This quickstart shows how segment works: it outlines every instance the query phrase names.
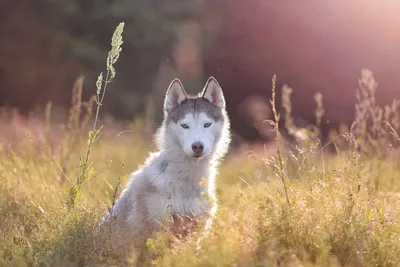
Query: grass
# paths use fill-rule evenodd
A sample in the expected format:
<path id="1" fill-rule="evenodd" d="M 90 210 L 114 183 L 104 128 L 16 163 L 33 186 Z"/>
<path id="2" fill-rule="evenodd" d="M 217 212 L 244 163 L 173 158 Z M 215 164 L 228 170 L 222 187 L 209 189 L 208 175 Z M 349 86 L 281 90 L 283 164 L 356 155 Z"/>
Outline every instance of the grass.
<path id="1" fill-rule="evenodd" d="M 276 153 L 239 155 L 233 148 L 221 167 L 217 183 L 219 210 L 210 236 L 202 240 L 200 251 L 196 252 L 196 236 L 186 242 L 177 242 L 171 248 L 167 246 L 165 236 L 160 235 L 147 243 L 148 252 L 156 255 L 145 265 L 152 266 L 400 266 L 400 169 L 398 147 L 399 112 L 396 101 L 382 109 L 375 102 L 376 84 L 371 73 L 364 69 L 361 76 L 354 125 L 332 132 L 330 141 L 322 145 L 318 126 L 324 113 L 321 95 L 316 95 L 316 125 L 303 129 L 296 128 L 291 119 L 290 88 L 284 87 L 285 126 L 280 126 L 275 100 L 276 90 L 274 86 L 271 102 L 274 112 L 273 124 L 276 136 Z M 47 108 L 41 132 L 25 127 L 24 132 L 31 130 L 23 139 L 17 139 L 4 132 L 0 149 L 0 266 L 120 266 L 133 265 L 139 258 L 134 254 L 127 260 L 111 249 L 107 232 L 98 232 L 98 221 L 112 205 L 122 186 L 126 184 L 129 173 L 137 169 L 153 147 L 152 140 L 142 129 L 143 121 L 137 120 L 122 128 L 129 130 L 117 135 L 111 132 L 118 126 L 103 126 L 102 135 L 91 141 L 92 135 L 87 138 L 86 128 L 97 131 L 98 111 L 91 128 L 93 98 L 84 103 L 80 100 L 82 81 L 78 80 L 80 90 L 74 90 L 74 100 L 66 129 L 50 124 L 51 107 Z M 293 137 L 289 143 L 280 134 L 284 127 Z M 103 100 L 99 91 L 94 98 L 99 108 Z M 86 178 L 90 161 L 91 179 Z M 89 151 L 79 152 L 85 146 L 90 146 Z M 70 190 L 79 186 L 80 194 Z"/>

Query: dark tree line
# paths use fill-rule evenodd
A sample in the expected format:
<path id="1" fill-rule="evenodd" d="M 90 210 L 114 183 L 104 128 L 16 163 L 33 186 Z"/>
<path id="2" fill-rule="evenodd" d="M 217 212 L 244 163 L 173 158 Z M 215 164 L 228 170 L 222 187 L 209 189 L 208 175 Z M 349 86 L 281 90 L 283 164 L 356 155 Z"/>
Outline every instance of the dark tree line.
<path id="1" fill-rule="evenodd" d="M 188 1 L 172 0 L 67 0 L 14 0 L 0 3 L 2 21 L 0 28 L 0 105 L 10 105 L 20 107 L 22 111 L 27 111 L 50 100 L 56 105 L 68 106 L 72 86 L 76 78 L 81 74 L 85 75 L 84 93 L 86 97 L 94 92 L 96 77 L 104 68 L 112 34 L 119 22 L 125 22 L 123 51 L 116 66 L 117 74 L 107 99 L 105 109 L 122 118 L 130 118 L 143 109 L 145 95 L 154 91 L 161 63 L 166 62 L 175 68 L 173 53 L 173 47 L 177 45 L 177 28 L 189 20 L 201 24 L 203 0 Z"/>

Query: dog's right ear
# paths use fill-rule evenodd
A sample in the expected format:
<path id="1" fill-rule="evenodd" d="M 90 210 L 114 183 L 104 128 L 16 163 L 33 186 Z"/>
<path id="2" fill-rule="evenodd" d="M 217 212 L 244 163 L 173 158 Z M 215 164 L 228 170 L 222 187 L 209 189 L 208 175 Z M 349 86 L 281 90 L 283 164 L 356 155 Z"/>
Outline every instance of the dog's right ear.
<path id="1" fill-rule="evenodd" d="M 178 78 L 175 78 L 170 84 L 168 89 L 166 95 L 164 102 L 164 110 L 168 112 L 170 111 L 180 104 L 187 98 L 187 94 L 181 82 Z"/>

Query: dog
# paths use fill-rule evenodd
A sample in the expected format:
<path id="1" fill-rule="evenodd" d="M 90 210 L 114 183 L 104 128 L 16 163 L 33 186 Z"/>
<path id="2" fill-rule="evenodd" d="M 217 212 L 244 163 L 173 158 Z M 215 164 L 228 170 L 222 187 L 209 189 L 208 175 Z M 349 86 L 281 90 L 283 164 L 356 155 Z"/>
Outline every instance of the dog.
<path id="1" fill-rule="evenodd" d="M 110 212 L 103 218 L 103 222 L 113 218 L 114 231 L 118 242 L 124 242 L 129 240 L 144 241 L 156 231 L 171 227 L 173 232 L 182 234 L 182 229 L 176 229 L 194 222 L 201 221 L 205 222 L 203 230 L 209 230 L 217 209 L 217 201 L 215 193 L 215 181 L 219 165 L 228 151 L 231 139 L 230 132 L 230 122 L 227 114 L 225 99 L 220 85 L 214 77 L 209 77 L 201 93 L 196 96 L 188 95 L 179 79 L 175 78 L 170 84 L 167 90 L 163 105 L 164 116 L 162 124 L 157 130 L 154 137 L 159 151 L 151 153 L 143 165 L 135 172 L 131 176 L 128 183 Z"/>

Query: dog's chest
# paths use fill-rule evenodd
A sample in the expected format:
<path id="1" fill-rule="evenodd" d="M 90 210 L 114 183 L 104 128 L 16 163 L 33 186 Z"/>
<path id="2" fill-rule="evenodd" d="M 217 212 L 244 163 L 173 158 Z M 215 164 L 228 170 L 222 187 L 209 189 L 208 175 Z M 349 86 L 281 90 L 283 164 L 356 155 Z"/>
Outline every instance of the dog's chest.
<path id="1" fill-rule="evenodd" d="M 201 178 L 208 179 L 208 171 L 201 168 L 186 169 L 184 168 L 169 169 L 165 174 L 163 190 L 166 200 L 166 206 L 169 212 L 173 213 L 177 212 L 186 215 L 190 215 L 193 213 L 198 214 L 204 212 L 208 209 L 206 200 L 204 196 L 204 192 L 207 192 L 207 185 L 200 184 Z"/>

